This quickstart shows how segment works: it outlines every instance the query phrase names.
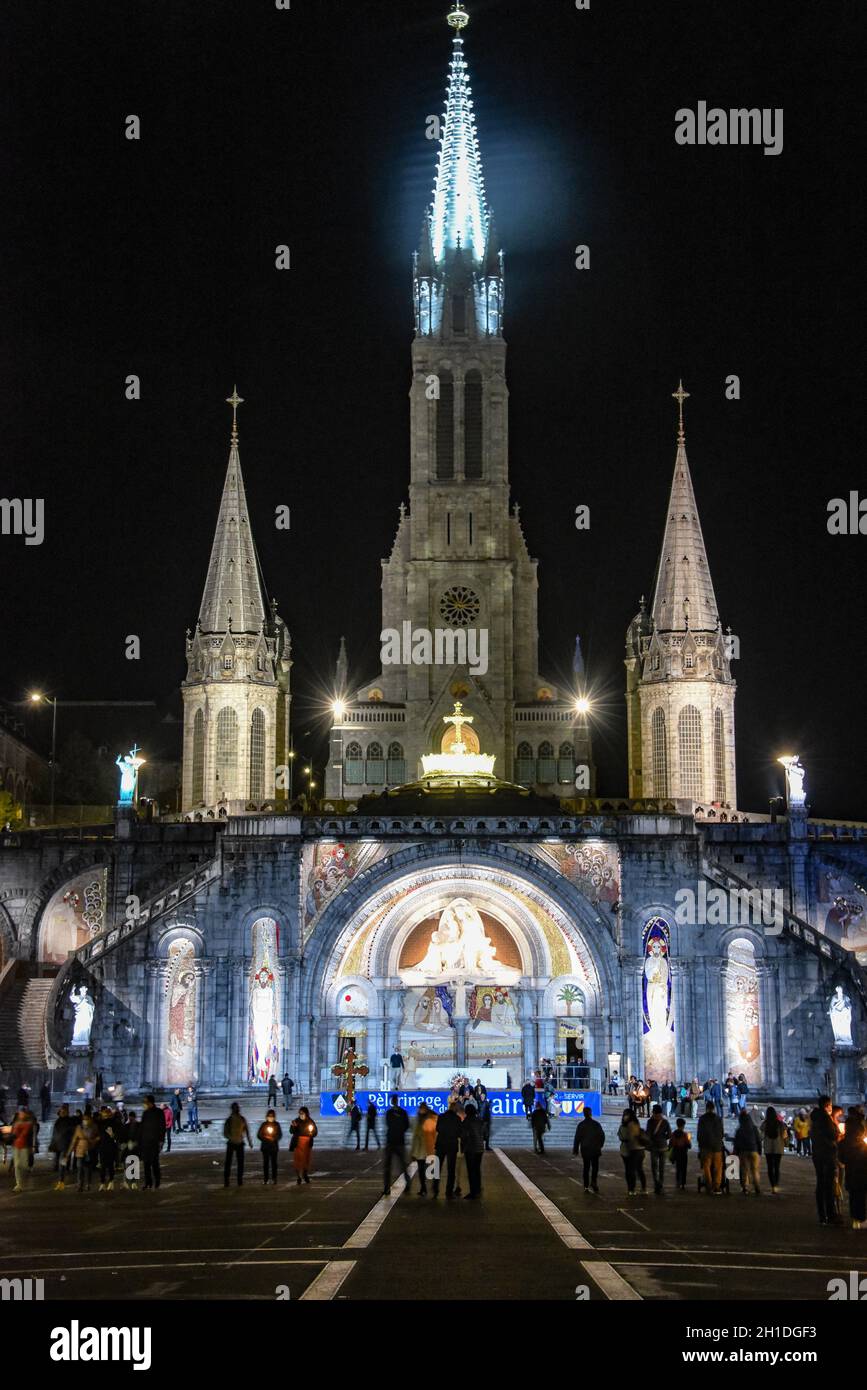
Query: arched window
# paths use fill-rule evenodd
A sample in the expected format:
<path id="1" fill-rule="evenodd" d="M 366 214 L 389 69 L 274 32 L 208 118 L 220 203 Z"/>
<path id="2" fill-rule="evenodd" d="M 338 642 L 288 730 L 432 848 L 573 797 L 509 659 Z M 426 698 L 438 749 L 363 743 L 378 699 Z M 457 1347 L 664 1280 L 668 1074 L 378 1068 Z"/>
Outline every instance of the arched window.
<path id="1" fill-rule="evenodd" d="M 725 754 L 724 739 L 724 721 L 722 709 L 717 708 L 714 713 L 713 724 L 714 783 L 714 799 L 722 803 L 726 798 Z"/>
<path id="2" fill-rule="evenodd" d="M 761 1052 L 761 984 L 756 964 L 755 947 L 747 938 L 737 938 L 729 945 L 724 975 L 725 983 L 726 1056 L 723 1060 L 737 1075 L 742 1072 L 748 1082 L 755 1084 L 763 1081 L 763 1069 Z"/>
<path id="3" fill-rule="evenodd" d="M 216 729 L 215 774 L 217 796 L 231 797 L 235 795 L 238 749 L 238 721 L 236 711 L 230 707 L 223 707 L 217 716 Z"/>
<path id="4" fill-rule="evenodd" d="M 386 766 L 382 746 L 377 742 L 373 742 L 368 746 L 367 755 L 365 781 L 370 785 L 383 785 L 385 781 L 385 774 Z"/>
<path id="5" fill-rule="evenodd" d="M 466 374 L 464 409 L 465 477 L 470 480 L 483 478 L 483 398 L 481 373 L 477 370 L 471 370 Z"/>
<path id="6" fill-rule="evenodd" d="M 532 746 L 526 741 L 519 744 L 516 751 L 515 774 L 516 782 L 524 784 L 532 784 L 534 780 L 535 766 Z"/>
<path id="7" fill-rule="evenodd" d="M 265 795 L 265 762 L 266 740 L 266 724 L 264 711 L 258 707 L 252 714 L 250 733 L 250 760 L 249 795 L 252 800 L 262 800 Z"/>
<path id="8" fill-rule="evenodd" d="M 575 783 L 575 757 L 573 745 L 569 742 L 562 742 L 559 748 L 558 763 L 558 781 L 562 783 Z"/>
<path id="9" fill-rule="evenodd" d="M 553 745 L 546 740 L 539 747 L 537 766 L 537 782 L 545 784 L 554 783 L 556 776 L 556 764 Z"/>
<path id="10" fill-rule="evenodd" d="M 402 786 L 406 781 L 406 766 L 403 747 L 399 742 L 391 742 L 388 747 L 387 770 L 387 784 Z"/>
<path id="11" fill-rule="evenodd" d="M 702 725 L 700 712 L 693 705 L 687 705 L 681 710 L 678 720 L 678 732 L 680 767 L 680 796 L 686 799 L 702 800 Z"/>
<path id="12" fill-rule="evenodd" d="M 362 747 L 357 741 L 351 741 L 346 747 L 344 757 L 344 784 L 360 784 L 364 782 L 364 759 Z"/>
<path id="13" fill-rule="evenodd" d="M 451 373 L 447 371 L 442 371 L 439 378 L 439 397 L 436 403 L 436 479 L 446 480 L 454 478 L 454 386 Z"/>
<path id="14" fill-rule="evenodd" d="M 667 797 L 669 793 L 668 758 L 666 718 L 663 709 L 658 707 L 653 714 L 651 722 L 653 795 L 657 797 Z"/>
<path id="15" fill-rule="evenodd" d="M 204 801 L 204 763 L 205 741 L 204 714 L 202 710 L 198 710 L 195 715 L 193 723 L 192 754 L 192 775 L 191 796 L 192 802 L 195 806 Z"/>

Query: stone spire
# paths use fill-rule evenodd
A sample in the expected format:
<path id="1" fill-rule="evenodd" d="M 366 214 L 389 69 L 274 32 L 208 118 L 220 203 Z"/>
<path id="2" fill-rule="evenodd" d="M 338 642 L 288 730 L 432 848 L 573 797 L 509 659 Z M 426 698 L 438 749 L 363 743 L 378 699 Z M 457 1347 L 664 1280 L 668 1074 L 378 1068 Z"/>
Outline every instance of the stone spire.
<path id="1" fill-rule="evenodd" d="M 454 30 L 453 51 L 450 65 L 445 116 L 430 223 L 434 259 L 441 265 L 447 253 L 461 247 L 478 264 L 484 258 L 487 248 L 489 220 L 467 65 L 464 56 L 462 31 L 470 19 L 463 5 L 455 4 L 447 20 Z"/>
<path id="2" fill-rule="evenodd" d="M 651 614 L 653 625 L 657 631 L 712 631 L 718 628 L 718 611 L 686 453 L 683 406 L 688 394 L 681 384 L 673 395 L 678 402 L 679 412 L 676 458 L 665 531 L 657 571 Z"/>
<path id="3" fill-rule="evenodd" d="M 338 696 L 342 698 L 347 690 L 348 682 L 348 658 L 345 637 L 341 637 L 338 657 L 336 663 L 335 675 L 336 677 L 336 689 Z"/>
<path id="4" fill-rule="evenodd" d="M 268 621 L 263 586 L 253 539 L 240 461 L 237 426 L 237 408 L 242 402 L 235 388 L 228 402 L 233 408 L 233 422 L 227 471 L 199 616 L 199 627 L 204 632 L 260 633 Z"/>

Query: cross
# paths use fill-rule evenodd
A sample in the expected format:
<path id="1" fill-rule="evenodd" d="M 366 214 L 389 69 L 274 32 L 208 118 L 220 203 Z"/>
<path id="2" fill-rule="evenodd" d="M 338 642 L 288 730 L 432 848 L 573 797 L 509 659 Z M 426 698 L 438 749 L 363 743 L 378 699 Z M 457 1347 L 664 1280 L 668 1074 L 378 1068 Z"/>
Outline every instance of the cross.
<path id="1" fill-rule="evenodd" d="M 130 757 L 135 760 L 138 754 L 141 750 L 137 744 L 134 744 L 130 751 Z"/>
<path id="2" fill-rule="evenodd" d="M 461 753 L 465 751 L 461 731 L 463 723 L 471 724 L 475 721 L 473 716 L 462 716 L 462 702 L 456 701 L 452 715 L 443 717 L 443 722 L 454 725 L 456 736 L 452 751 Z"/>
<path id="3" fill-rule="evenodd" d="M 452 11 L 447 17 L 448 24 L 457 31 L 458 38 L 461 30 L 469 23 L 469 16 L 466 10 L 459 0 L 455 0 Z"/>
<path id="4" fill-rule="evenodd" d="M 369 1068 L 364 1064 L 357 1064 L 355 1050 L 351 1048 L 347 1051 L 345 1062 L 336 1064 L 332 1068 L 332 1074 L 341 1079 L 345 1080 L 345 1088 L 347 1103 L 351 1107 L 355 1098 L 355 1084 L 356 1078 L 361 1078 L 369 1075 Z"/>
<path id="5" fill-rule="evenodd" d="M 678 390 L 671 395 L 678 401 L 679 411 L 679 425 L 678 436 L 679 442 L 684 442 L 684 426 L 683 409 L 684 401 L 689 398 L 689 393 L 685 391 L 680 380 Z"/>
<path id="6" fill-rule="evenodd" d="M 243 403 L 243 399 L 237 394 L 237 386 L 235 385 L 231 396 L 225 401 L 233 407 L 233 416 L 232 439 L 236 444 L 238 437 L 237 432 L 237 406 Z"/>

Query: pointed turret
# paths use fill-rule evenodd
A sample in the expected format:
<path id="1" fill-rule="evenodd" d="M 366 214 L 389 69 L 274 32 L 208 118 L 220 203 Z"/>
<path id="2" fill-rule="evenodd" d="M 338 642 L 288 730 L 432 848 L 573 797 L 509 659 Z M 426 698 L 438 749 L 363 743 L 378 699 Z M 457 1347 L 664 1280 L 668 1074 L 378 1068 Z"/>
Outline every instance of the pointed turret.
<path id="1" fill-rule="evenodd" d="M 720 807 L 719 814 L 736 804 L 734 720 L 735 685 L 730 670 L 731 655 L 723 636 L 686 453 L 683 407 L 688 395 L 681 382 L 673 395 L 679 410 L 676 460 L 665 529 L 649 615 L 643 603 L 627 632 L 626 651 L 629 776 L 630 795 Z"/>
<path id="2" fill-rule="evenodd" d="M 460 244 L 477 265 L 482 261 L 487 249 L 489 214 L 486 203 L 480 152 L 476 131 L 467 63 L 464 57 L 462 32 L 469 20 L 468 12 L 457 3 L 448 17 L 448 22 L 455 32 L 449 74 L 445 115 L 430 222 L 434 259 L 442 265 L 448 252 L 456 250 Z"/>
<path id="3" fill-rule="evenodd" d="M 654 626 L 661 631 L 715 631 L 719 624 L 718 611 L 687 458 L 682 405 L 689 395 L 680 383 L 674 398 L 680 403 L 676 458 L 665 531 L 658 565 L 651 615 Z"/>
<path id="4" fill-rule="evenodd" d="M 228 402 L 233 405 L 233 422 L 228 465 L 198 621 L 200 629 L 206 633 L 224 632 L 230 629 L 235 633 L 259 633 L 267 622 L 268 614 L 253 538 L 240 461 L 237 425 L 237 406 L 243 402 L 235 389 Z"/>

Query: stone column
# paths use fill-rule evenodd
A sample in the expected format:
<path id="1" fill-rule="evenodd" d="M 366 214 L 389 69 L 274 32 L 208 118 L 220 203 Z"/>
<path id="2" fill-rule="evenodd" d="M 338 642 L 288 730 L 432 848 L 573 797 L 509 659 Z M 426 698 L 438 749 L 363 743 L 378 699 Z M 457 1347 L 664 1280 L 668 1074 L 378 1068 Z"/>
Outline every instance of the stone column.
<path id="1" fill-rule="evenodd" d="M 143 1057 L 144 1075 L 141 1081 L 148 1086 L 156 1086 L 159 1080 L 159 1044 L 163 1022 L 161 987 L 165 982 L 165 968 L 167 963 L 157 959 L 145 961 L 146 976 L 145 1007 L 143 1019 L 147 1030 L 142 1051 Z"/>
<path id="2" fill-rule="evenodd" d="M 196 1018 L 196 1052 L 194 1060 L 195 1073 L 193 1079 L 195 1086 L 210 1085 L 214 1073 L 214 1045 L 211 1036 L 206 1037 L 206 1022 L 215 1018 L 214 997 L 214 977 L 213 960 L 200 958 L 195 963 L 197 997 Z"/>

